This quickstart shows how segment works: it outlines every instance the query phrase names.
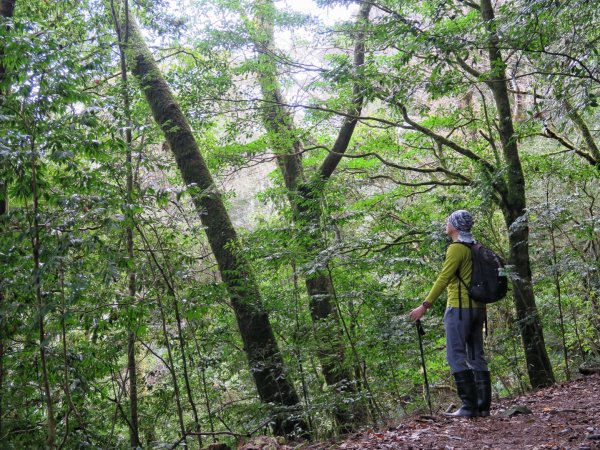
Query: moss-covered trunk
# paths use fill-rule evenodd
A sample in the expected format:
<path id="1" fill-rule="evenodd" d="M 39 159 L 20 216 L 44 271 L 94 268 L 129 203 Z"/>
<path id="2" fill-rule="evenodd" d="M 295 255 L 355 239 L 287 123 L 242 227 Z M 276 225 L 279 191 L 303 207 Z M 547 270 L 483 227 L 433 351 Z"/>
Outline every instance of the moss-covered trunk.
<path id="1" fill-rule="evenodd" d="M 299 262 L 303 264 L 310 263 L 325 246 L 320 224 L 321 212 L 318 199 L 309 197 L 309 191 L 299 189 L 305 182 L 300 155 L 302 148 L 302 142 L 294 136 L 294 129 L 291 118 L 281 102 L 281 95 L 276 80 L 271 79 L 267 73 L 263 72 L 258 76 L 261 82 L 263 97 L 269 104 L 263 115 L 263 123 L 271 136 L 270 143 L 277 155 L 277 162 L 283 176 L 298 232 L 303 234 L 303 241 L 307 243 Z M 304 278 L 309 298 L 309 304 L 318 356 L 324 378 L 327 384 L 341 394 L 356 392 L 349 368 L 345 364 L 345 351 L 342 331 L 334 301 L 334 288 L 327 272 L 322 268 L 313 271 Z M 334 412 L 337 421 L 343 427 L 352 422 L 351 414 L 347 405 L 340 401 Z M 262 65 L 271 63 L 263 61 Z"/>
<path id="2" fill-rule="evenodd" d="M 129 43 L 128 50 L 129 66 L 139 82 L 157 123 L 161 128 L 175 158 L 183 179 L 187 186 L 196 186 L 198 190 L 193 199 L 217 262 L 220 273 L 228 291 L 242 338 L 245 350 L 261 401 L 280 408 L 275 420 L 274 431 L 278 434 L 289 434 L 297 428 L 304 428 L 303 421 L 298 416 L 299 398 L 285 371 L 283 361 L 266 311 L 263 306 L 257 283 L 246 259 L 238 250 L 238 239 L 224 204 L 195 140 L 190 127 L 135 24 L 133 18 L 129 16 Z"/>
<path id="3" fill-rule="evenodd" d="M 269 135 L 269 142 L 277 157 L 278 166 L 282 173 L 295 223 L 307 242 L 304 259 L 298 262 L 306 263 L 317 257 L 326 245 L 320 225 L 322 214 L 319 191 L 321 183 L 331 175 L 347 148 L 357 122 L 355 118 L 345 120 L 332 150 L 323 165 L 324 169 L 314 179 L 316 187 L 307 183 L 302 164 L 303 145 L 294 124 L 291 113 L 285 106 L 284 98 L 277 74 L 277 66 L 271 55 L 275 52 L 273 25 L 274 6 L 271 0 L 262 0 L 255 3 L 258 27 L 254 27 L 254 42 L 259 55 L 259 69 L 257 73 L 265 106 L 263 110 L 263 124 Z M 314 324 L 315 339 L 318 345 L 317 353 L 326 383 L 340 394 L 352 394 L 358 392 L 350 369 L 345 360 L 345 348 L 342 329 L 335 304 L 335 293 L 331 278 L 325 268 L 318 268 L 305 278 L 311 316 Z M 353 425 L 361 422 L 365 418 L 359 403 L 346 403 L 341 398 L 333 413 L 342 431 L 350 431 Z M 364 34 L 358 33 L 355 46 L 355 67 L 364 65 Z M 360 114 L 363 99 L 358 87 L 354 87 L 354 107 L 351 116 Z M 371 5 L 362 5 L 358 19 L 367 20 Z M 314 261 L 313 265 L 319 265 L 319 261 Z"/>
<path id="4" fill-rule="evenodd" d="M 532 283 L 529 249 L 529 229 L 526 212 L 525 180 L 518 151 L 517 140 L 514 130 L 507 87 L 506 67 L 498 46 L 498 40 L 494 24 L 494 11 L 490 0 L 481 0 L 481 14 L 487 25 L 490 37 L 489 42 L 489 58 L 491 70 L 488 85 L 492 91 L 498 112 L 499 122 L 498 127 L 505 163 L 507 167 L 507 191 L 502 207 L 509 236 L 509 264 L 514 267 L 515 273 L 513 280 L 513 296 L 526 357 L 527 368 L 531 384 L 535 388 L 543 387 L 554 383 L 554 376 L 545 346 L 543 331 L 535 300 Z"/>

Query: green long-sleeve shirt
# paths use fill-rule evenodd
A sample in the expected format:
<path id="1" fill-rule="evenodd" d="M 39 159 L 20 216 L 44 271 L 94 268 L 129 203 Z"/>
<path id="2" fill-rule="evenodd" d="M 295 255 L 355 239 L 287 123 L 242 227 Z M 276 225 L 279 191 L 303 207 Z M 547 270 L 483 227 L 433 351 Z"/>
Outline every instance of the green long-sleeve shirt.
<path id="1" fill-rule="evenodd" d="M 448 293 L 447 298 L 447 307 L 459 307 L 459 284 L 460 282 L 456 276 L 457 269 L 461 268 L 459 272 L 461 277 L 467 286 L 470 284 L 472 272 L 471 250 L 468 246 L 455 242 L 448 247 L 445 260 L 442 269 L 429 293 L 425 299 L 430 304 L 436 300 L 446 288 Z M 461 288 L 462 308 L 469 308 L 469 300 L 467 290 L 465 286 L 461 284 Z M 472 307 L 484 307 L 475 301 L 471 301 Z"/>

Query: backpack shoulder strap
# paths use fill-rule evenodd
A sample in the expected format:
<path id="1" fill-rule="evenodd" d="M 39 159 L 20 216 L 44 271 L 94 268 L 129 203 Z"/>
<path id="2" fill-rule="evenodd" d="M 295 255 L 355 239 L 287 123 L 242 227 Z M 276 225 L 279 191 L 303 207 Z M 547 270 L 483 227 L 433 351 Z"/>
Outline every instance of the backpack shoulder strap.
<path id="1" fill-rule="evenodd" d="M 476 243 L 470 243 L 459 241 L 455 241 L 449 244 L 451 245 L 458 244 L 465 246 L 469 248 L 470 248 Z"/>
<path id="2" fill-rule="evenodd" d="M 462 320 L 462 293 L 461 284 L 463 284 L 468 293 L 468 286 L 460 275 L 460 265 L 457 269 L 455 274 L 459 281 L 458 287 L 459 303 L 459 320 Z M 469 252 L 471 255 L 472 244 L 463 242 L 454 242 L 449 245 L 456 244 L 460 244 L 465 246 L 469 248 Z M 472 314 L 472 307 L 471 298 L 468 294 L 469 305 L 470 314 Z M 471 258 L 472 260 L 472 255 Z"/>
<path id="3" fill-rule="evenodd" d="M 457 269 L 455 274 L 461 283 L 468 289 L 468 287 L 460 275 L 460 265 Z M 458 242 L 453 242 L 449 245 L 458 244 L 468 247 L 471 251 L 471 249 L 473 245 L 472 243 L 461 242 L 457 241 Z"/>

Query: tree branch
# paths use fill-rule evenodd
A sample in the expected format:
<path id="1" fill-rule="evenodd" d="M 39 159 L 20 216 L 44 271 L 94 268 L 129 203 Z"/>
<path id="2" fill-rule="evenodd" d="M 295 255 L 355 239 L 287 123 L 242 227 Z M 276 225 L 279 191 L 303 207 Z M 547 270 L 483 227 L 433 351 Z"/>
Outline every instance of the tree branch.
<path id="1" fill-rule="evenodd" d="M 327 180 L 332 174 L 338 165 L 347 149 L 355 128 L 358 122 L 357 118 L 346 117 L 340 129 L 333 146 L 333 151 L 329 153 L 321 165 L 318 171 L 321 180 Z M 364 91 L 360 83 L 360 77 L 359 73 L 365 62 L 365 32 L 362 30 L 357 33 L 355 41 L 353 68 L 358 79 L 354 81 L 352 107 L 349 112 L 354 116 L 360 116 L 364 100 Z M 357 19 L 357 23 L 368 22 L 371 4 L 365 2 L 361 5 Z"/>
<path id="2" fill-rule="evenodd" d="M 466 0 L 457 0 L 458 2 L 470 7 L 476 10 L 480 10 L 481 9 L 479 5 L 470 1 Z"/>
<path id="3" fill-rule="evenodd" d="M 405 186 L 413 187 L 430 186 L 468 186 L 470 183 L 462 182 L 455 182 L 435 181 L 415 182 L 415 183 L 399 181 L 390 176 L 384 175 L 378 175 L 374 176 L 370 176 L 369 179 L 373 180 L 378 179 L 386 179 L 398 185 Z"/>
<path id="4" fill-rule="evenodd" d="M 575 124 L 579 130 L 589 150 L 597 164 L 600 159 L 600 150 L 593 137 L 588 126 L 587 125 L 584 120 L 574 107 L 567 101 L 565 101 L 565 105 L 567 110 L 568 115 Z"/>
<path id="5" fill-rule="evenodd" d="M 467 63 L 464 59 L 455 54 L 456 60 L 460 67 L 464 69 L 465 71 L 473 76 L 478 79 L 481 79 L 482 73 L 478 71 Z"/>
<path id="6" fill-rule="evenodd" d="M 457 144 L 443 136 L 436 133 L 432 130 L 421 125 L 416 122 L 409 117 L 406 107 L 401 103 L 397 101 L 396 105 L 400 110 L 405 122 L 412 128 L 431 138 L 437 142 L 480 164 L 490 173 L 494 173 L 496 169 L 493 165 L 470 150 Z"/>
<path id="7" fill-rule="evenodd" d="M 599 162 L 590 155 L 583 151 L 576 148 L 575 145 L 570 142 L 565 138 L 557 134 L 549 125 L 545 125 L 545 129 L 546 133 L 540 133 L 539 135 L 547 138 L 552 139 L 558 142 L 564 147 L 572 151 L 592 165 L 598 167 Z"/>
<path id="8" fill-rule="evenodd" d="M 343 155 L 347 158 L 366 158 L 372 156 L 374 157 L 387 166 L 400 170 L 410 171 L 422 173 L 442 173 L 450 177 L 463 180 L 467 186 L 469 184 L 473 181 L 465 176 L 456 172 L 450 171 L 442 167 L 431 168 L 427 169 L 408 166 L 403 166 L 392 162 L 387 160 L 378 154 L 374 152 L 363 153 L 365 154 Z"/>

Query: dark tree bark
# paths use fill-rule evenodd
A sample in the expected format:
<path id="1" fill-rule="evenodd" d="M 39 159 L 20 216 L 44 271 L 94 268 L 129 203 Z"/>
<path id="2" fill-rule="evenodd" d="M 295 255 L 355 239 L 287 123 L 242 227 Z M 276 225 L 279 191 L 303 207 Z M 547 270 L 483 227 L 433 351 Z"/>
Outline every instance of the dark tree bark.
<path id="1" fill-rule="evenodd" d="M 503 198 L 502 208 L 509 237 L 509 262 L 514 268 L 516 276 L 513 280 L 514 301 L 524 347 L 528 373 L 532 387 L 539 388 L 553 384 L 555 379 L 545 346 L 542 327 L 535 300 L 532 284 L 529 251 L 529 229 L 526 212 L 525 180 L 518 151 L 517 140 L 514 131 L 506 79 L 506 67 L 498 46 L 498 37 L 495 31 L 493 7 L 490 0 L 481 0 L 481 14 L 486 23 L 490 37 L 489 42 L 490 79 L 487 83 L 491 90 L 497 107 L 499 119 L 498 128 L 505 162 L 507 166 L 506 194 Z"/>
<path id="2" fill-rule="evenodd" d="M 39 195 L 37 181 L 37 152 L 32 139 L 31 147 L 32 193 L 33 198 L 31 226 L 32 231 L 31 242 L 33 262 L 33 284 L 36 300 L 39 310 L 38 326 L 40 359 L 43 396 L 46 406 L 47 439 L 46 443 L 49 449 L 54 449 L 56 445 L 56 423 L 47 363 L 46 334 L 44 320 L 45 316 L 43 312 L 46 307 L 42 292 L 42 283 L 40 253 L 41 243 L 39 217 Z M 0 14 L 3 19 L 12 18 L 17 0 L 0 0 Z M 0 221 L 8 210 L 8 203 L 6 185 L 2 180 L 0 184 Z M 5 48 L 0 47 L 0 86 L 4 86 L 6 75 L 6 69 L 2 63 Z M 0 364 L 0 389 L 3 379 L 3 369 Z M 3 348 L 0 335 L 0 356 L 3 356 Z M 3 299 L 3 289 L 0 285 L 0 303 Z M 0 87 L 0 96 L 5 95 Z"/>
<path id="3" fill-rule="evenodd" d="M 5 324 L 0 319 L 0 435 L 2 435 L 3 423 L 3 419 L 2 398 L 4 382 L 4 336 Z M 4 217 L 8 211 L 8 205 L 7 188 L 5 180 L 0 179 L 0 228 Z M 16 0 L 0 0 L 0 14 L 4 20 L 13 17 Z M 0 98 L 4 96 L 4 91 L 2 87 L 5 81 L 5 66 L 2 64 L 4 52 L 3 46 L 0 46 Z M 0 309 L 4 302 L 4 286 L 2 281 L 0 281 Z"/>
<path id="4" fill-rule="evenodd" d="M 355 82 L 353 88 L 353 105 L 344 119 L 335 142 L 330 152 L 324 160 L 319 169 L 319 175 L 320 181 L 326 181 L 333 173 L 337 167 L 348 147 L 355 128 L 358 122 L 358 118 L 361 114 L 364 101 L 363 87 L 360 82 Z M 365 62 L 365 35 L 364 31 L 356 31 L 353 66 L 356 77 L 361 69 Z M 357 22 L 368 22 L 372 4 L 368 2 L 363 2 L 360 7 L 357 18 Z"/>
<path id="5" fill-rule="evenodd" d="M 283 435 L 305 428 L 303 420 L 298 418 L 299 398 L 285 371 L 284 364 L 255 279 L 248 262 L 238 250 L 238 238 L 220 195 L 194 138 L 191 128 L 156 64 L 132 18 L 128 16 L 122 25 L 128 27 L 130 39 L 128 50 L 129 65 L 140 84 L 156 122 L 161 128 L 173 154 L 185 184 L 198 190 L 193 195 L 193 201 L 198 212 L 212 250 L 217 262 L 221 276 L 227 288 L 240 332 L 244 343 L 244 347 L 261 401 L 279 408 L 274 419 L 274 432 Z"/>
<path id="6" fill-rule="evenodd" d="M 38 322 L 40 362 L 41 377 L 44 400 L 46 404 L 46 411 L 47 437 L 46 444 L 50 450 L 56 449 L 56 422 L 48 369 L 47 364 L 47 337 L 45 329 L 45 316 L 46 304 L 42 291 L 42 264 L 40 256 L 41 252 L 41 242 L 39 216 L 39 195 L 37 175 L 37 151 L 32 138 L 31 153 L 31 162 L 30 160 L 32 174 L 31 178 L 32 206 L 30 225 L 32 231 L 31 242 L 33 262 L 32 281 L 39 315 Z"/>
<path id="7" fill-rule="evenodd" d="M 16 2 L 16 0 L 2 0 L 0 3 L 0 15 L 5 18 L 9 18 L 13 16 Z"/>
<path id="8" fill-rule="evenodd" d="M 75 414 L 79 425 L 82 429 L 86 429 L 86 424 L 75 405 L 71 393 L 69 372 L 71 367 L 69 363 L 67 340 L 67 327 L 65 318 L 67 314 L 65 288 L 65 268 L 61 261 L 59 268 L 59 280 L 61 307 L 61 317 L 60 321 L 61 329 L 62 353 L 63 363 L 63 389 L 68 408 L 64 418 L 64 426 L 65 430 L 63 438 L 59 448 L 66 442 L 70 432 L 69 425 L 69 417 L 71 413 Z"/>
<path id="9" fill-rule="evenodd" d="M 265 105 L 263 109 L 263 124 L 270 137 L 270 144 L 277 157 L 277 164 L 282 173 L 295 223 L 299 226 L 302 233 L 311 237 L 308 252 L 308 258 L 313 257 L 326 245 L 319 225 L 322 215 L 319 192 L 323 181 L 330 177 L 347 148 L 357 122 L 356 118 L 345 118 L 331 152 L 326 158 L 312 184 L 307 181 L 302 164 L 303 144 L 295 128 L 292 115 L 286 108 L 284 98 L 277 75 L 277 66 L 270 56 L 275 50 L 273 28 L 272 1 L 264 0 L 256 3 L 257 19 L 259 26 L 253 40 L 259 55 L 260 69 L 257 73 Z M 317 352 L 326 384 L 340 393 L 357 393 L 357 387 L 352 378 L 351 368 L 345 363 L 345 352 L 342 329 L 334 302 L 334 287 L 326 268 L 316 270 L 305 278 L 311 315 L 315 328 L 315 336 L 318 346 Z M 336 407 L 334 415 L 342 431 L 351 431 L 353 423 L 359 424 L 364 418 L 361 405 L 356 403 L 352 406 L 340 402 Z M 354 68 L 357 72 L 364 63 L 365 46 L 363 32 L 357 32 L 354 56 Z M 348 116 L 356 117 L 360 115 L 364 98 L 357 82 L 354 87 L 353 106 Z M 365 3 L 360 8 L 358 20 L 367 21 L 371 6 Z"/>
<path id="10" fill-rule="evenodd" d="M 4 416 L 2 408 L 2 394 L 4 390 L 4 327 L 0 327 L 0 436 L 2 433 L 2 417 Z M 8 210 L 8 200 L 6 190 L 6 183 L 0 178 L 0 225 Z M 7 19 L 13 16 L 15 9 L 15 0 L 2 0 L 0 3 L 0 13 L 3 18 Z M 2 88 L 5 79 L 6 69 L 2 63 L 4 52 L 3 46 L 0 46 L 0 98 L 4 95 Z M 2 280 L 0 278 L 0 309 L 4 301 L 4 288 Z"/>
<path id="11" fill-rule="evenodd" d="M 3 19 L 9 19 L 13 17 L 16 0 L 0 0 L 0 14 Z M 7 187 L 5 181 L 0 179 L 0 217 L 7 213 L 8 209 Z M 6 69 L 3 63 L 4 48 L 0 45 L 0 100 L 5 94 L 3 87 L 6 76 Z M 2 295 L 1 291 L 0 295 Z"/>
<path id="12" fill-rule="evenodd" d="M 178 330 L 177 337 L 181 354 L 183 375 L 188 401 L 192 410 L 192 414 L 194 419 L 195 431 L 197 434 L 199 448 L 203 448 L 203 443 L 200 423 L 196 404 L 192 392 L 192 386 L 190 380 L 188 366 L 185 339 L 183 332 L 184 328 L 183 322 L 179 308 L 179 304 L 171 274 L 169 272 L 168 268 L 162 268 L 153 250 L 148 243 L 147 247 L 154 263 L 158 269 L 166 285 L 175 315 Z M 165 251 L 161 243 L 160 238 L 155 232 L 160 249 L 164 255 Z M 163 326 L 165 338 L 168 342 L 163 313 Z M 163 310 L 161 299 L 159 298 L 159 304 L 161 308 L 161 315 Z M 175 374 L 175 366 L 173 365 L 172 373 Z M 142 237 L 147 244 L 148 240 L 142 236 Z M 208 411 L 210 417 L 210 407 Z M 174 375 L 175 382 L 176 378 Z"/>
<path id="13" fill-rule="evenodd" d="M 184 421 L 184 413 L 181 401 L 181 397 L 179 385 L 177 377 L 169 333 L 167 327 L 167 323 L 164 306 L 160 296 L 157 300 L 159 309 L 160 311 L 163 336 L 167 353 L 167 360 L 164 364 L 168 367 L 172 380 L 174 393 L 179 425 L 181 434 L 182 443 L 187 447 L 187 434 Z"/>

